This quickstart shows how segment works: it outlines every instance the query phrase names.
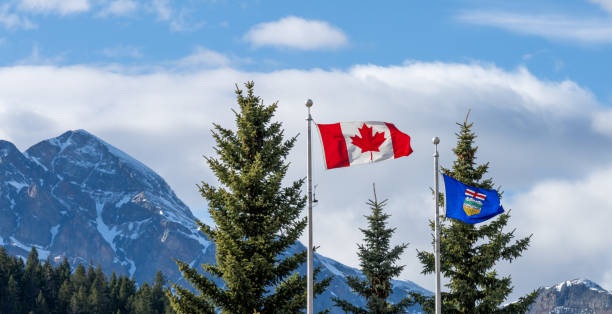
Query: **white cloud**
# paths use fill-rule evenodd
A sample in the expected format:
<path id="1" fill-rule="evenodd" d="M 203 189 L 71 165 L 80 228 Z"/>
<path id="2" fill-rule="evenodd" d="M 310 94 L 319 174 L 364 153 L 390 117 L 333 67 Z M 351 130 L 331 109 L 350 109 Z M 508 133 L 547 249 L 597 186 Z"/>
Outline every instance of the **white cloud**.
<path id="1" fill-rule="evenodd" d="M 303 50 L 312 50 L 335 49 L 344 46 L 348 43 L 348 39 L 342 30 L 324 21 L 312 20 L 308 20 L 294 16 L 288 16 L 277 21 L 258 24 L 254 26 L 245 34 L 244 39 L 251 43 L 257 47 L 266 46 L 285 47 Z"/>
<path id="2" fill-rule="evenodd" d="M 105 56 L 113 58 L 121 58 L 125 57 L 132 58 L 138 58 L 142 57 L 142 53 L 140 48 L 132 46 L 127 45 L 120 45 L 113 47 L 108 47 L 103 49 L 102 52 Z"/>
<path id="3" fill-rule="evenodd" d="M 594 17 L 575 17 L 563 15 L 539 15 L 523 13 L 510 13 L 495 11 L 475 11 L 461 14 L 458 18 L 464 22 L 472 24 L 490 26 L 501 28 L 512 32 L 543 37 L 548 39 L 591 44 L 607 44 L 612 43 L 612 20 L 608 18 L 603 19 Z"/>
<path id="4" fill-rule="evenodd" d="M 204 47 L 198 46 L 195 50 L 193 54 L 187 56 L 177 61 L 175 64 L 181 68 L 194 68 L 198 69 L 204 67 L 222 67 L 230 65 L 230 59 L 224 55 L 215 51 L 208 49 Z"/>
<path id="5" fill-rule="evenodd" d="M 58 13 L 62 15 L 85 12 L 89 10 L 91 6 L 89 0 L 20 0 L 19 8 L 24 11 L 28 11 L 38 13 Z"/>
<path id="6" fill-rule="evenodd" d="M 114 0 L 107 5 L 100 13 L 101 16 L 110 16 L 108 15 L 117 16 L 123 16 L 128 15 L 134 12 L 138 9 L 138 3 L 134 1 L 130 0 Z"/>
<path id="7" fill-rule="evenodd" d="M 0 5 L 0 25 L 1 25 L 8 29 L 34 29 L 38 26 L 32 22 L 26 17 L 21 16 L 12 11 L 14 10 L 8 2 L 4 4 Z"/>
<path id="8" fill-rule="evenodd" d="M 154 70 L 143 74 L 85 66 L 17 66 L 0 68 L 0 120 L 2 136 L 23 149 L 45 138 L 56 136 L 68 129 L 84 128 L 122 149 L 160 173 L 199 217 L 204 217 L 205 203 L 194 186 L 201 181 L 216 182 L 201 156 L 213 156 L 213 141 L 209 130 L 214 122 L 233 128 L 235 118 L 229 109 L 235 108 L 234 84 L 254 79 L 257 93 L 267 104 L 279 99 L 276 119 L 283 122 L 287 137 L 302 133 L 289 158 L 292 165 L 287 176 L 288 180 L 304 177 L 306 117 L 304 99 L 314 99 L 313 116 L 316 122 L 375 120 L 394 122 L 398 128 L 412 136 L 413 155 L 398 160 L 346 169 L 323 170 L 319 141 L 314 141 L 313 176 L 319 201 L 314 210 L 314 239 L 321 253 L 353 266 L 358 266 L 355 244 L 363 240 L 357 227 L 364 227 L 368 209 L 364 202 L 371 197 L 371 182 L 376 182 L 379 198 L 389 198 L 392 227 L 398 227 L 393 241 L 411 243 L 401 261 L 406 267 L 400 278 L 413 280 L 427 288 L 432 289 L 432 277 L 422 275 L 414 249 L 428 249 L 431 241 L 427 220 L 433 217 L 433 203 L 428 189 L 432 184 L 432 136 L 441 136 L 440 159 L 443 166 L 451 166 L 457 121 L 462 121 L 468 108 L 472 109 L 480 161 L 490 161 L 490 174 L 505 191 L 504 206 L 512 211 L 512 224 L 517 227 L 517 236 L 534 234 L 534 245 L 525 255 L 503 269 L 511 269 L 516 296 L 539 286 L 544 278 L 551 281 L 585 275 L 596 281 L 610 281 L 612 251 L 604 247 L 608 232 L 601 229 L 602 222 L 612 221 L 612 204 L 601 195 L 612 183 L 604 176 L 612 176 L 610 139 L 595 128 L 594 120 L 603 109 L 593 95 L 571 81 L 547 81 L 536 77 L 524 68 L 508 71 L 489 64 L 467 64 L 411 62 L 396 66 L 359 65 L 346 71 L 288 70 L 269 72 L 242 72 L 223 65 L 227 60 L 220 58 L 220 68 L 207 68 L 194 71 Z M 558 264 L 546 256 L 560 256 Z M 588 272 L 595 264 L 601 272 Z M 556 208 L 561 212 L 547 220 Z M 532 276 L 531 269 L 537 269 L 539 276 Z M 561 236 L 562 243 L 555 242 L 555 236 Z M 204 56 L 211 51 L 201 47 Z"/>

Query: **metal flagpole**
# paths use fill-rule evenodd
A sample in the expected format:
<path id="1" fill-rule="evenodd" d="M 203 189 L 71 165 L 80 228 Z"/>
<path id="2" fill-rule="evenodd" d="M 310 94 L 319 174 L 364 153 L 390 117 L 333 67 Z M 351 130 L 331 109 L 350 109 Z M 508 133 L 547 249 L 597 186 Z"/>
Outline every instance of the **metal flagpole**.
<path id="1" fill-rule="evenodd" d="M 435 272 L 436 276 L 435 285 L 435 314 L 441 314 L 441 299 L 440 276 L 440 236 L 439 213 L 439 174 L 438 176 L 439 168 L 439 161 L 438 145 L 440 141 L 439 137 L 434 137 L 432 141 L 435 146 L 435 151 L 433 155 L 434 159 L 434 165 L 435 171 L 434 175 L 435 189 L 434 195 L 435 209 Z"/>
<path id="2" fill-rule="evenodd" d="M 307 214 L 308 232 L 307 262 L 307 314 L 313 314 L 313 247 L 312 212 L 312 171 L 311 136 L 311 126 L 312 118 L 310 112 L 313 103 L 312 99 L 308 99 L 305 104 L 308 109 L 308 117 L 307 119 L 308 123 L 307 158 L 307 198 L 308 210 Z"/>

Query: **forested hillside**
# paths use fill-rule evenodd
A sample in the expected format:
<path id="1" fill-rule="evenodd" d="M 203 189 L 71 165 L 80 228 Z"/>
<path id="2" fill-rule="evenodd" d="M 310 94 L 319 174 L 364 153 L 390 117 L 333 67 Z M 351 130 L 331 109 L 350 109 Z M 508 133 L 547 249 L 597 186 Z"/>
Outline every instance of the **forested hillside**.
<path id="1" fill-rule="evenodd" d="M 100 266 L 95 268 L 91 264 L 87 269 L 80 263 L 73 272 L 66 260 L 55 268 L 48 260 L 42 264 L 34 247 L 31 251 L 25 264 L 21 258 L 11 256 L 7 254 L 5 249 L 0 246 L 0 313 L 140 313 L 144 314 L 173 313 L 164 292 L 165 286 L 165 280 L 161 272 L 158 272 L 152 285 L 144 283 L 138 288 L 134 279 L 126 276 L 116 276 L 114 272 L 109 279 L 102 271 Z"/>

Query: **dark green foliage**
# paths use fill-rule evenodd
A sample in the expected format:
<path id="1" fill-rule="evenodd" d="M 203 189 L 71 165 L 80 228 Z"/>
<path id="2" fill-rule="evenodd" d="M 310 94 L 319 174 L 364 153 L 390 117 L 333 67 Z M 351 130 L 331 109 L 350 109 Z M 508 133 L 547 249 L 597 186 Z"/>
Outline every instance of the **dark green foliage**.
<path id="1" fill-rule="evenodd" d="M 391 279 L 398 276 L 405 266 L 396 264 L 408 244 L 403 244 L 391 247 L 390 241 L 395 228 L 387 228 L 387 221 L 390 215 L 382 212 L 387 200 L 378 201 L 374 190 L 374 201 L 370 200 L 366 204 L 371 207 L 372 214 L 366 217 L 368 221 L 368 229 L 360 229 L 364 236 L 365 244 L 358 244 L 358 254 L 361 270 L 366 277 L 365 281 L 355 276 L 346 277 L 348 284 L 352 290 L 367 300 L 366 308 L 360 308 L 347 301 L 337 298 L 333 299 L 337 306 L 347 313 L 405 313 L 407 307 L 415 303 L 408 297 L 395 304 L 389 304 L 388 298 L 392 292 Z"/>
<path id="2" fill-rule="evenodd" d="M 181 313 L 214 313 L 218 311 L 225 313 L 293 313 L 301 311 L 305 306 L 306 278 L 295 273 L 299 265 L 305 262 L 306 251 L 287 256 L 283 253 L 297 241 L 306 226 L 306 220 L 299 217 L 306 199 L 300 193 L 304 180 L 295 181 L 286 187 L 281 186 L 289 165 L 285 160 L 296 141 L 296 137 L 285 140 L 281 123 L 271 121 L 278 103 L 267 106 L 253 91 L 254 84 L 250 81 L 246 86 L 246 96 L 237 86 L 236 93 L 239 111 L 234 111 L 237 130 L 230 130 L 215 124 L 213 134 L 216 144 L 215 151 L 218 157 L 207 157 L 206 161 L 221 185 L 217 187 L 204 182 L 199 188 L 202 195 L 208 202 L 209 211 L 216 224 L 214 229 L 199 222 L 199 227 L 216 245 L 216 264 L 201 265 L 208 275 L 203 275 L 185 263 L 176 261 L 183 275 L 200 294 L 196 295 L 174 284 L 175 295 L 169 294 L 174 309 Z M 330 280 L 324 280 L 316 285 L 316 290 L 320 293 Z M 218 285 L 209 277 L 215 277 L 223 280 L 223 285 Z"/>
<path id="3" fill-rule="evenodd" d="M 153 314 L 174 313 L 164 292 L 165 286 L 165 279 L 159 271 L 152 287 L 145 283 L 138 290 L 134 280 L 124 276 L 117 277 L 113 272 L 109 281 L 99 266 L 94 269 L 92 265 L 86 270 L 83 265 L 78 265 L 72 275 L 69 263 L 65 260 L 58 266 L 54 268 L 48 260 L 42 264 L 38 259 L 38 253 L 34 247 L 30 253 L 25 265 L 19 258 L 8 256 L 4 248 L 0 246 L 0 313 L 126 313 L 149 313 Z"/>
<path id="4" fill-rule="evenodd" d="M 503 230 L 511 216 L 508 211 L 485 223 L 474 225 L 464 223 L 453 219 L 441 218 L 441 242 L 440 246 L 441 274 L 450 282 L 446 285 L 448 292 L 442 292 L 442 313 L 525 313 L 537 294 L 536 290 L 516 302 L 503 308 L 501 306 L 513 289 L 510 275 L 499 277 L 494 268 L 498 261 L 506 261 L 511 262 L 518 257 L 528 248 L 531 236 L 513 241 L 515 231 L 505 232 Z M 477 165 L 475 155 L 478 147 L 473 145 L 476 134 L 471 131 L 472 123 L 467 123 L 467 117 L 465 123 L 458 123 L 460 130 L 457 136 L 457 146 L 453 151 L 456 156 L 452 169 L 441 168 L 444 173 L 466 184 L 491 190 L 494 186 L 492 178 L 484 179 L 489 163 Z M 423 274 L 430 274 L 434 273 L 434 254 L 430 252 L 420 251 L 418 257 L 423 265 Z M 433 299 L 417 295 L 417 301 L 422 304 L 425 311 L 434 313 Z M 432 230 L 435 226 L 430 222 Z"/>

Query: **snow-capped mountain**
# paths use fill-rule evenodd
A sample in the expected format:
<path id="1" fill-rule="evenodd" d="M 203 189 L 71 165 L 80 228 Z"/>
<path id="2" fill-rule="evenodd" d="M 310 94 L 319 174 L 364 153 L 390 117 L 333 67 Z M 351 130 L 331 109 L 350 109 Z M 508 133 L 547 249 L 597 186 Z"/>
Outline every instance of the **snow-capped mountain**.
<path id="1" fill-rule="evenodd" d="M 192 213 L 160 176 L 144 165 L 86 131 L 79 130 L 67 132 L 58 137 L 38 143 L 23 153 L 19 152 L 13 144 L 5 141 L 0 141 L 0 242 L 13 255 L 27 256 L 31 246 L 36 247 L 41 258 L 60 262 L 66 257 L 72 263 L 99 263 L 108 272 L 113 271 L 134 276 L 138 282 L 152 279 L 157 269 L 161 269 L 171 278 L 176 278 L 179 274 L 170 256 L 196 263 L 209 262 L 212 255 L 206 253 L 210 243 L 196 230 Z"/>
<path id="2" fill-rule="evenodd" d="M 612 314 L 612 292 L 606 290 L 597 284 L 587 279 L 575 279 L 562 282 L 554 286 L 541 288 L 539 295 L 529 311 L 530 314 L 541 314 L 545 313 L 562 314 Z"/>
<path id="3" fill-rule="evenodd" d="M 194 216 L 163 179 L 148 167 L 97 137 L 83 130 L 65 132 L 58 137 L 40 142 L 22 153 L 10 142 L 0 140 L 0 243 L 11 254 L 26 257 L 31 247 L 36 247 L 41 258 L 60 262 L 66 257 L 71 264 L 84 263 L 100 264 L 107 273 L 114 272 L 131 275 L 139 282 L 150 281 L 160 269 L 173 282 L 185 283 L 172 257 L 192 264 L 215 263 L 215 245 L 196 229 Z M 360 305 L 366 301 L 352 294 L 344 278 L 345 274 L 360 275 L 357 270 L 317 254 L 315 258 L 315 266 L 322 266 L 321 276 L 332 276 L 333 280 L 326 292 L 315 300 L 317 309 L 331 308 L 333 312 L 331 297 L 336 296 Z M 393 300 L 398 300 L 410 291 L 431 295 L 428 291 L 409 281 L 394 281 Z M 290 251 L 306 249 L 299 242 Z M 305 265 L 298 271 L 305 272 Z"/>

